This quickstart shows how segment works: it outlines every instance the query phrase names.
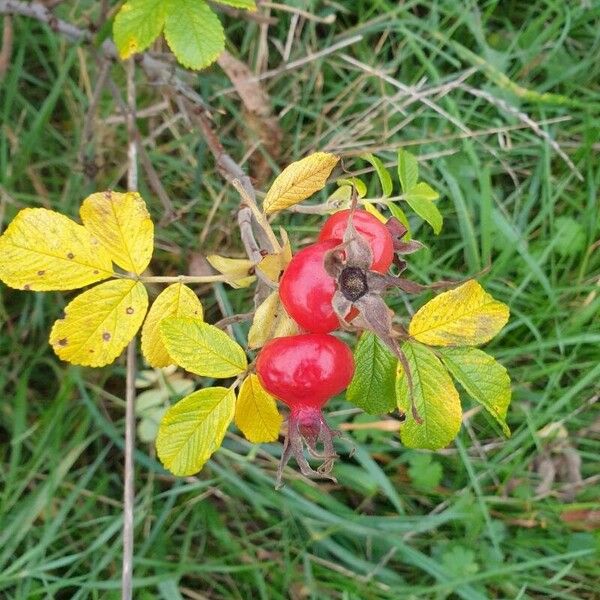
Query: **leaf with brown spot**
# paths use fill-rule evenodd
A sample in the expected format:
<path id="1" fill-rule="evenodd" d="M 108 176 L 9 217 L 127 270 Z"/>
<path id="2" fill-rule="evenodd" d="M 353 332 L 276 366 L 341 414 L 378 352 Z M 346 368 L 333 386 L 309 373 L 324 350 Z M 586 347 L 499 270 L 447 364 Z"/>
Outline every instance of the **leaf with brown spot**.
<path id="1" fill-rule="evenodd" d="M 66 306 L 64 318 L 55 322 L 50 334 L 50 342 L 55 352 L 60 358 L 73 364 L 97 367 L 113 362 L 137 332 L 144 318 L 148 304 L 147 291 L 142 283 L 126 279 L 116 279 L 100 284 L 80 294 Z M 124 309 L 129 306 L 135 307 L 135 313 L 129 317 Z"/>
<path id="2" fill-rule="evenodd" d="M 40 291 L 63 290 L 76 289 L 112 276 L 113 272 L 111 260 L 107 252 L 85 228 L 63 215 L 44 208 L 28 208 L 20 211 L 0 238 L 0 279 L 13 288 Z"/>

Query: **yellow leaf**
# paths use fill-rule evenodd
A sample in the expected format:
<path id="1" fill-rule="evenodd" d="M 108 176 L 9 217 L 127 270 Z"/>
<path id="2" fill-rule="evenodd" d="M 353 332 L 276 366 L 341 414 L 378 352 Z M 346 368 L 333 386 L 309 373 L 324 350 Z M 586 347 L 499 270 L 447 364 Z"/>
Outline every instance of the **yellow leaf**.
<path id="1" fill-rule="evenodd" d="M 331 172 L 339 160 L 338 156 L 323 152 L 316 152 L 299 161 L 293 163 L 286 167 L 275 180 L 264 198 L 263 205 L 264 211 L 268 214 L 290 207 L 302 201 L 323 188 Z"/>
<path id="2" fill-rule="evenodd" d="M 137 332 L 142 323 L 148 307 L 148 298 L 146 290 L 142 283 L 126 279 L 116 279 L 98 285 L 80 294 L 66 306 L 64 318 L 55 322 L 50 334 L 50 342 L 56 354 L 63 360 L 79 365 L 99 367 L 113 362 Z"/>
<path id="3" fill-rule="evenodd" d="M 280 232 L 282 239 L 281 252 L 265 255 L 257 266 L 257 267 L 269 280 L 275 283 L 278 283 L 281 276 L 286 267 L 292 259 L 292 251 L 290 242 L 286 231 L 282 228 Z"/>
<path id="4" fill-rule="evenodd" d="M 269 442 L 277 439 L 283 419 L 277 408 L 275 399 L 263 388 L 257 376 L 253 374 L 245 379 L 241 387 L 235 409 L 235 423 L 249 441 L 254 443 Z"/>
<path id="5" fill-rule="evenodd" d="M 363 205 L 364 209 L 368 212 L 374 216 L 380 221 L 384 223 L 386 223 L 388 219 L 371 203 L 369 202 L 364 202 Z"/>
<path id="6" fill-rule="evenodd" d="M 223 378 L 236 376 L 244 371 L 247 367 L 247 361 L 245 353 L 242 347 L 221 330 L 214 326 L 196 319 L 181 317 L 170 317 L 161 321 L 160 328 L 162 338 L 168 353 L 179 366 L 195 374 L 208 377 Z"/>
<path id="7" fill-rule="evenodd" d="M 154 226 L 142 197 L 136 192 L 121 193 L 109 191 L 90 195 L 83 202 L 80 211 L 80 215 L 84 225 L 102 244 L 108 251 L 113 261 L 119 266 L 127 271 L 140 275 L 147 267 L 153 254 L 154 232 Z"/>
<path id="8" fill-rule="evenodd" d="M 505 436 L 510 438 L 510 430 L 506 422 L 507 410 L 511 400 L 511 383 L 507 370 L 491 356 L 477 348 L 444 348 L 439 351 L 443 362 L 453 376 L 473 399 L 483 405 L 486 409 L 495 419 L 501 427 Z"/>
<path id="9" fill-rule="evenodd" d="M 458 393 L 447 371 L 441 362 L 428 347 L 413 342 L 407 342 L 401 347 L 407 359 L 412 378 L 414 401 L 422 423 L 416 421 L 411 413 L 408 380 L 401 365 L 398 366 L 397 389 L 398 408 L 406 414 L 406 420 L 400 427 L 400 434 L 403 444 L 410 448 L 439 449 L 448 445 L 457 435 L 461 426 L 462 410 Z"/>
<path id="10" fill-rule="evenodd" d="M 113 274 L 112 264 L 108 254 L 85 228 L 65 216 L 53 211 L 42 208 L 28 208 L 20 211 L 0 238 L 0 279 L 13 288 L 40 291 L 76 289 L 109 277 Z"/>
<path id="11" fill-rule="evenodd" d="M 233 418 L 235 405 L 235 394 L 232 388 L 214 387 L 200 390 L 184 398 L 168 409 L 161 421 L 156 441 L 157 454 L 163 465 L 175 475 L 186 476 L 197 473 L 209 458 L 221 445 L 227 429 Z"/>
<path id="12" fill-rule="evenodd" d="M 120 56 L 124 60 L 136 53 L 146 50 L 162 31 L 169 3 L 164 0 L 129 0 L 121 6 L 115 17 L 113 24 L 113 38 Z"/>
<path id="13" fill-rule="evenodd" d="M 160 322 L 167 317 L 188 317 L 201 320 L 203 316 L 203 308 L 196 294 L 188 287 L 181 283 L 177 283 L 169 286 L 161 292 L 152 305 L 149 311 L 142 330 L 142 339 L 141 344 L 142 352 L 149 365 L 155 368 L 160 368 L 168 366 L 174 363 L 167 351 L 163 343 L 159 328 Z"/>
<path id="14" fill-rule="evenodd" d="M 294 335 L 299 333 L 298 325 L 291 319 L 280 301 L 278 291 L 274 291 L 260 304 L 256 311 L 248 336 L 248 346 L 253 349 L 262 347 L 268 341 L 274 338 Z"/>
<path id="15" fill-rule="evenodd" d="M 477 281 L 471 280 L 457 288 L 440 294 L 422 307 L 413 317 L 409 326 L 409 332 L 412 337 L 425 344 L 437 346 L 459 346 L 483 344 L 491 339 L 504 327 L 509 317 L 509 310 L 506 305 L 496 300 L 483 289 Z"/>
<path id="16" fill-rule="evenodd" d="M 248 287 L 255 281 L 256 277 L 250 274 L 254 268 L 254 263 L 248 259 L 237 259 L 224 257 L 217 255 L 210 255 L 206 257 L 211 266 L 220 273 L 228 277 L 227 282 L 232 287 L 236 289 Z"/>

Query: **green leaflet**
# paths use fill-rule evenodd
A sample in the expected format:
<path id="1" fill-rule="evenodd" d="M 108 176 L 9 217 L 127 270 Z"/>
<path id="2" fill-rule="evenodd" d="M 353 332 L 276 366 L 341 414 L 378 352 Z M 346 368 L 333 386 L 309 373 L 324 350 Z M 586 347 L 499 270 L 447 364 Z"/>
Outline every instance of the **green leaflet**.
<path id="1" fill-rule="evenodd" d="M 439 194 L 434 190 L 425 182 L 420 182 L 405 192 L 404 197 L 413 210 L 422 218 L 430 224 L 433 230 L 436 235 L 440 233 L 443 223 L 443 217 L 439 210 L 435 205 L 433 201 L 439 198 Z"/>
<path id="2" fill-rule="evenodd" d="M 443 362 L 454 377 L 471 397 L 483 406 L 491 414 L 501 427 L 505 436 L 509 437 L 511 433 L 505 420 L 507 411 L 511 398 L 511 383 L 507 370 L 491 356 L 477 348 L 460 347 L 458 348 L 444 348 L 439 350 Z"/>
<path id="3" fill-rule="evenodd" d="M 212 454 L 220 447 L 227 429 L 233 418 L 236 398 L 232 388 L 215 387 L 202 389 L 187 396 L 168 409 L 162 418 L 156 440 L 157 453 L 163 465 L 175 475 L 184 476 L 191 475 L 199 471 Z"/>
<path id="4" fill-rule="evenodd" d="M 407 217 L 403 210 L 395 203 L 389 203 L 388 207 L 393 216 L 399 220 L 407 229 L 408 233 L 405 240 L 409 240 L 411 236 L 410 235 L 410 225 Z"/>
<path id="5" fill-rule="evenodd" d="M 398 153 L 398 174 L 404 198 L 414 211 L 424 220 L 430 224 L 436 235 L 440 233 L 443 223 L 443 216 L 433 202 L 439 198 L 439 194 L 428 184 L 424 182 L 418 182 L 419 174 L 419 166 L 416 157 L 407 151 L 400 149 Z"/>
<path id="6" fill-rule="evenodd" d="M 176 364 L 189 371 L 198 375 L 219 378 L 233 377 L 243 372 L 247 366 L 247 361 L 244 349 L 221 330 L 214 326 L 203 322 L 197 319 L 182 317 L 170 317 L 163 320 L 160 324 L 162 339 L 168 354 Z"/>
<path id="7" fill-rule="evenodd" d="M 355 373 L 346 393 L 347 400 L 370 414 L 381 414 L 391 412 L 396 407 L 395 387 L 397 360 L 384 345 L 377 336 L 370 332 L 364 332 L 357 344 L 354 355 L 355 361 Z"/>
<path id="8" fill-rule="evenodd" d="M 215 13 L 201 0 L 169 0 L 169 8 L 165 23 L 164 34 L 170 48 L 183 66 L 192 69 L 201 69 L 211 64 L 224 49 L 224 32 L 221 24 Z"/>
<path id="9" fill-rule="evenodd" d="M 136 53 L 146 50 L 160 34 L 165 22 L 166 12 L 169 7 L 169 3 L 162 0 L 129 0 L 119 10 L 114 20 L 113 29 L 114 42 L 122 59 L 126 59 Z"/>
<path id="10" fill-rule="evenodd" d="M 398 150 L 398 175 L 403 193 L 405 194 L 417 184 L 419 172 L 418 162 L 415 156 L 408 152 L 402 149 Z"/>
<path id="11" fill-rule="evenodd" d="M 387 198 L 392 194 L 393 188 L 393 184 L 391 176 L 389 172 L 381 160 L 373 154 L 366 154 L 360 157 L 369 162 L 374 167 L 380 182 L 382 189 L 383 197 Z"/>
<path id="12" fill-rule="evenodd" d="M 114 41 L 122 60 L 147 49 L 163 30 L 169 46 L 181 64 L 192 69 L 201 69 L 212 63 L 224 49 L 224 32 L 218 17 L 203 0 L 129 0 L 123 4 L 115 18 L 113 28 Z M 256 10 L 256 3 L 252 0 L 221 0 L 221 4 L 252 11 Z"/>
<path id="13" fill-rule="evenodd" d="M 220 4 L 228 5 L 233 7 L 252 11 L 256 11 L 256 4 L 254 0 L 215 0 Z"/>
<path id="14" fill-rule="evenodd" d="M 339 179 L 336 182 L 338 186 L 354 186 L 359 197 L 362 198 L 366 196 L 367 192 L 367 187 L 365 183 L 360 179 L 356 177 L 347 178 Z"/>
<path id="15" fill-rule="evenodd" d="M 429 348 L 416 342 L 407 342 L 401 347 L 407 359 L 412 379 L 415 405 L 423 423 L 416 422 L 411 412 L 408 379 L 401 366 L 398 367 L 397 388 L 398 407 L 406 414 L 406 420 L 400 427 L 401 440 L 408 447 L 436 450 L 446 446 L 457 436 L 461 423 L 462 411 L 458 393 L 445 367 Z"/>

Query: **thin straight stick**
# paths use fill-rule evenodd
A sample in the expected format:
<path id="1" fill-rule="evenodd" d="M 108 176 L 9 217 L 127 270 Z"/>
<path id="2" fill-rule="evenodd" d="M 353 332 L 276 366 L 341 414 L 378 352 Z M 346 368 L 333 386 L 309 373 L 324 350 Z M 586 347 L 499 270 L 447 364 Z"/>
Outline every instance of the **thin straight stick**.
<path id="1" fill-rule="evenodd" d="M 122 600 L 132 600 L 133 557 L 134 503 L 135 499 L 134 482 L 134 462 L 133 458 L 135 442 L 135 387 L 136 365 L 136 341 L 135 336 L 127 347 L 126 364 L 126 394 L 124 484 L 123 535 L 122 588 Z M 135 62 L 131 60 L 126 63 L 127 79 L 127 126 L 129 143 L 128 148 L 128 169 L 127 186 L 129 191 L 137 191 L 138 181 L 137 158 L 137 141 L 135 133 L 135 113 L 136 109 L 135 86 Z"/>

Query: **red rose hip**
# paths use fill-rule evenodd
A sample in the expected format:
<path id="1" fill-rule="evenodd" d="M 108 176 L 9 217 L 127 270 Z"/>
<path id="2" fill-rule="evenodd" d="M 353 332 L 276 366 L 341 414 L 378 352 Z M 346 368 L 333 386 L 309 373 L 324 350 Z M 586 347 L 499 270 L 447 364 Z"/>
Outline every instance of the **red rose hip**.
<path id="1" fill-rule="evenodd" d="M 394 244 L 392 236 L 384 223 L 366 211 L 362 210 L 355 210 L 353 217 L 353 224 L 357 232 L 363 236 L 369 244 L 373 255 L 372 270 L 383 273 L 387 271 L 392 263 L 394 255 Z M 343 239 L 351 210 L 347 209 L 335 213 L 328 218 L 321 231 L 318 239 L 321 241 L 334 239 L 339 240 Z"/>
<path id="2" fill-rule="evenodd" d="M 261 350 L 256 364 L 257 374 L 264 388 L 271 394 L 285 403 L 294 411 L 308 406 L 320 408 L 330 398 L 344 390 L 352 379 L 354 368 L 353 356 L 349 347 L 337 338 L 326 334 L 303 334 L 299 335 L 277 338 L 270 341 Z"/>
<path id="3" fill-rule="evenodd" d="M 328 426 L 323 417 L 321 407 L 332 397 L 344 390 L 352 379 L 354 368 L 352 352 L 343 342 L 330 335 L 313 333 L 273 339 L 262 348 L 256 363 L 256 372 L 264 388 L 289 406 L 288 433 L 278 471 L 277 484 L 280 485 L 283 469 L 293 453 L 303 474 L 309 477 L 325 477 L 333 479 L 330 473 L 337 455 L 333 445 L 333 436 L 338 434 Z M 318 471 L 312 469 L 305 457 L 303 447 L 304 441 L 311 456 L 324 460 Z M 322 443 L 322 452 L 317 449 L 317 443 Z"/>
<path id="4" fill-rule="evenodd" d="M 306 331 L 318 333 L 328 333 L 338 328 L 340 324 L 331 302 L 335 291 L 335 280 L 325 271 L 324 260 L 326 252 L 341 244 L 340 240 L 329 239 L 312 244 L 296 253 L 286 268 L 280 282 L 279 293 L 282 302 L 288 314 Z"/>

